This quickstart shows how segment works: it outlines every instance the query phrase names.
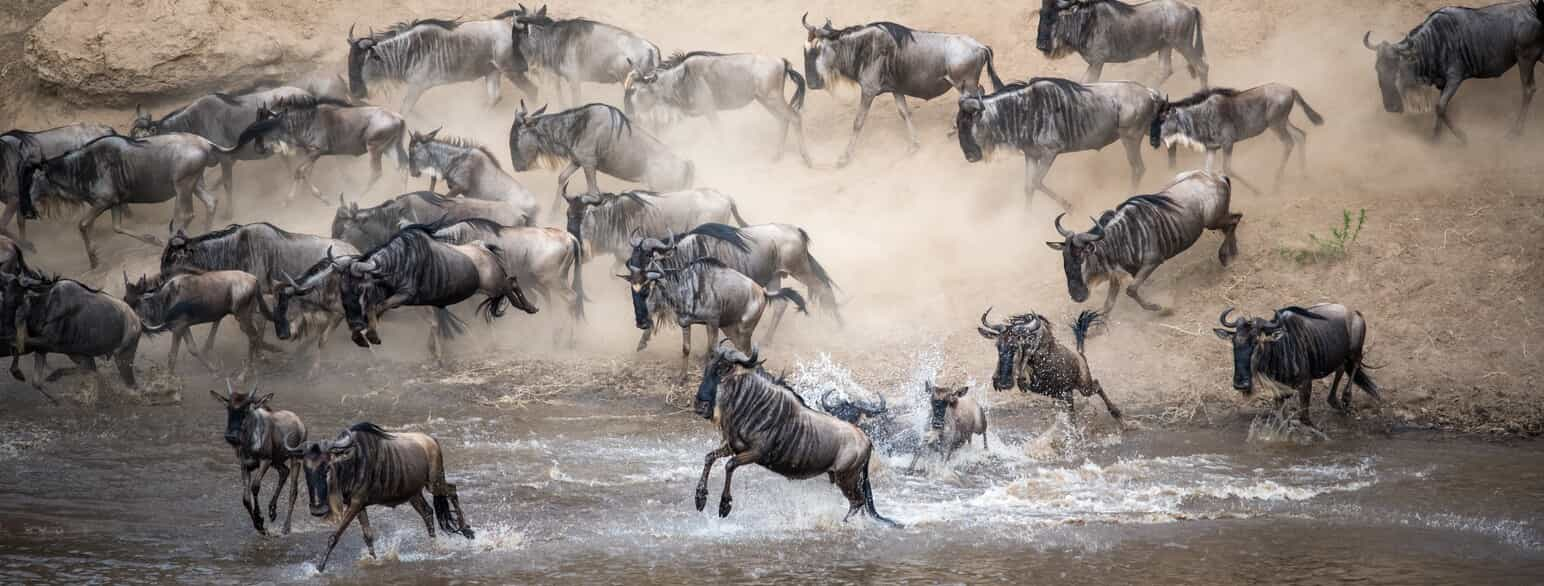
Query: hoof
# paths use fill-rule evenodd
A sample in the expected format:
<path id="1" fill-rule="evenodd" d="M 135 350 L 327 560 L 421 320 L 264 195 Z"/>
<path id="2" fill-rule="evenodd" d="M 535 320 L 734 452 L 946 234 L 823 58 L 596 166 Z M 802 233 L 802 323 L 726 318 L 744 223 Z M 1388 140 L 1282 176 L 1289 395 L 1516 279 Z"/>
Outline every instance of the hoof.
<path id="1" fill-rule="evenodd" d="M 475 535 L 472 529 L 468 528 L 463 528 L 460 532 L 461 535 L 470 540 L 475 539 Z"/>
<path id="2" fill-rule="evenodd" d="M 698 512 L 704 511 L 707 500 L 708 492 L 705 490 L 701 490 L 696 493 L 695 500 L 695 506 Z"/>
<path id="3" fill-rule="evenodd" d="M 732 508 L 730 499 L 723 499 L 720 504 L 718 513 L 721 518 L 727 517 L 730 512 Z"/>
<path id="4" fill-rule="evenodd" d="M 370 345 L 366 339 L 363 334 L 357 332 L 351 335 L 351 339 L 356 345 L 362 348 L 369 348 Z"/>
<path id="5" fill-rule="evenodd" d="M 371 344 L 376 345 L 381 345 L 382 341 L 379 337 L 375 331 L 371 330 L 367 332 L 366 331 L 365 336 Z"/>

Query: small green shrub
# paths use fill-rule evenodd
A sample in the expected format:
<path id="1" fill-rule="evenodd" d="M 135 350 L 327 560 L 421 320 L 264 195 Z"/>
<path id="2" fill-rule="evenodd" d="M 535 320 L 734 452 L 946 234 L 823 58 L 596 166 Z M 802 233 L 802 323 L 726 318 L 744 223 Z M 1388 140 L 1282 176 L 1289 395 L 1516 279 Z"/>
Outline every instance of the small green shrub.
<path id="1" fill-rule="evenodd" d="M 1322 238 L 1313 233 L 1309 234 L 1310 247 L 1302 248 L 1282 247 L 1279 251 L 1282 256 L 1302 264 L 1308 264 L 1321 261 L 1333 261 L 1342 259 L 1347 255 L 1350 245 L 1356 242 L 1367 220 L 1367 211 L 1363 207 L 1355 216 L 1353 222 L 1353 213 L 1349 210 L 1343 210 L 1341 226 L 1330 228 L 1330 235 Z"/>

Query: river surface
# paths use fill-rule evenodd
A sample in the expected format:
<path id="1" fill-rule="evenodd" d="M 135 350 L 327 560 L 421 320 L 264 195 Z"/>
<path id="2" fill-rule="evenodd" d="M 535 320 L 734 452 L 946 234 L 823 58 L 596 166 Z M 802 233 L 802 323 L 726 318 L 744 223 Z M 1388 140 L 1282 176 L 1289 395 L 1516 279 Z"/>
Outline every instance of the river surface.
<path id="1" fill-rule="evenodd" d="M 198 391 L 177 405 L 22 409 L 0 417 L 0 583 L 629 583 L 1067 583 L 1318 584 L 1339 581 L 1376 584 L 1538 584 L 1544 579 L 1544 450 L 1535 442 L 1497 443 L 1416 433 L 1377 435 L 1345 431 L 1313 444 L 1251 441 L 1241 429 L 1118 431 L 1102 414 L 1081 416 L 1077 426 L 997 409 L 987 450 L 976 442 L 947 463 L 925 459 L 910 473 L 907 454 L 884 456 L 873 482 L 879 511 L 906 525 L 892 530 L 858 519 L 844 524 L 845 500 L 826 480 L 790 481 L 750 466 L 735 475 L 734 510 L 726 520 L 716 516 L 723 466 L 715 467 L 707 512 L 696 512 L 691 499 L 704 455 L 718 443 L 708 422 L 655 401 L 579 395 L 560 403 L 507 411 L 442 400 L 425 393 L 361 399 L 283 395 L 274 403 L 303 413 L 314 439 L 331 436 L 362 414 L 390 428 L 430 432 L 444 444 L 448 472 L 478 537 L 429 540 L 411 507 L 373 512 L 379 558 L 368 558 L 356 525 L 346 533 L 324 575 L 314 565 L 326 543 L 327 528 L 307 514 L 302 490 L 292 535 L 264 537 L 254 533 L 240 504 L 239 472 L 223 441 L 224 409 Z M 806 393 L 820 373 L 805 370 L 795 379 Z M 265 505 L 275 479 L 271 473 L 262 493 Z M 908 414 L 904 396 L 891 407 Z"/>

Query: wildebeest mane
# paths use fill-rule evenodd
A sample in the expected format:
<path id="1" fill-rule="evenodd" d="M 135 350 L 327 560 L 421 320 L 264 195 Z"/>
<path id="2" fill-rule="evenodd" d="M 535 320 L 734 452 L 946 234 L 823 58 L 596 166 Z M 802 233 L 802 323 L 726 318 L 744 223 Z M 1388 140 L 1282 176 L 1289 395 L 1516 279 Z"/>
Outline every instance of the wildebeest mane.
<path id="1" fill-rule="evenodd" d="M 865 24 L 855 25 L 836 30 L 831 33 L 831 38 L 841 38 L 847 35 L 872 27 L 879 28 L 889 35 L 899 46 L 905 46 L 914 40 L 914 30 L 898 23 L 887 21 L 878 21 Z"/>
<path id="2" fill-rule="evenodd" d="M 1338 341 L 1327 326 L 1331 323 L 1321 316 L 1299 307 L 1281 308 L 1280 321 L 1285 334 L 1268 346 L 1260 345 L 1253 358 L 1256 375 L 1290 385 L 1313 378 L 1313 365 L 1327 362 L 1328 350 Z"/>
<path id="3" fill-rule="evenodd" d="M 487 157 L 490 162 L 498 169 L 503 169 L 498 159 L 486 146 L 470 139 L 462 137 L 449 135 L 445 136 L 436 136 L 423 142 L 453 147 L 461 149 L 479 151 Z"/>
<path id="4" fill-rule="evenodd" d="M 370 422 L 360 422 L 353 425 L 349 428 L 349 432 L 361 433 L 371 435 L 383 439 L 393 439 L 395 436 L 377 425 Z"/>
<path id="5" fill-rule="evenodd" d="M 1445 79 L 1447 66 L 1456 58 L 1469 71 L 1480 71 L 1486 69 L 1483 65 L 1489 56 L 1484 49 L 1476 46 L 1475 27 L 1465 27 L 1464 24 L 1475 20 L 1473 14 L 1458 15 L 1453 13 L 1476 13 L 1475 9 L 1465 7 L 1449 6 L 1432 11 L 1423 22 L 1412 28 L 1403 42 L 1412 49 L 1415 56 L 1415 74 L 1430 85 Z M 1544 22 L 1544 6 L 1535 2 L 1534 7 Z"/>
<path id="6" fill-rule="evenodd" d="M 1021 145 L 1033 144 L 1040 138 L 1052 133 L 1068 138 L 1078 137 L 1087 132 L 1090 121 L 1087 116 L 1086 102 L 1093 94 L 1086 86 L 1074 81 L 1059 78 L 1037 77 L 1025 82 L 1017 82 L 980 99 L 984 108 L 979 115 L 988 117 L 983 133 L 991 144 L 1004 144 Z M 972 132 L 970 137 L 981 146 L 989 146 Z"/>
<path id="7" fill-rule="evenodd" d="M 78 148 L 42 162 L 49 169 L 69 176 L 75 185 L 89 185 L 99 180 L 103 171 L 112 172 L 122 174 L 128 171 L 122 160 L 121 153 L 115 149 L 91 149 L 99 142 L 111 140 L 122 140 L 126 145 L 138 147 L 144 145 L 146 141 L 115 134 L 95 138 Z M 131 184 L 131 178 L 126 176 L 111 177 L 115 183 L 122 185 Z M 74 196 L 87 197 L 71 189 L 65 191 Z"/>
<path id="8" fill-rule="evenodd" d="M 463 224 L 479 230 L 497 233 L 507 227 L 492 220 L 478 217 L 472 217 L 451 221 L 447 219 L 442 219 L 430 225 L 435 232 Z"/>
<path id="9" fill-rule="evenodd" d="M 326 96 L 296 95 L 284 97 L 269 105 L 268 109 L 276 112 L 280 110 L 298 111 L 314 110 L 321 106 L 350 107 L 354 105 L 344 100 Z"/>
<path id="10" fill-rule="evenodd" d="M 682 64 L 689 58 L 698 56 L 711 57 L 724 56 L 727 54 L 713 51 L 698 50 L 689 52 L 677 51 L 658 65 L 657 69 L 671 69 Z"/>
<path id="11" fill-rule="evenodd" d="M 411 31 L 420 26 L 429 26 L 447 30 L 455 30 L 461 23 L 460 19 L 448 19 L 426 18 L 409 21 L 400 21 L 388 27 L 384 30 L 368 38 L 377 42 L 388 40 Z"/>
<path id="12" fill-rule="evenodd" d="M 678 235 L 672 240 L 665 243 L 669 245 L 675 245 L 687 236 L 692 235 L 709 238 L 726 243 L 742 252 L 746 252 L 750 250 L 749 244 L 741 229 L 721 223 L 709 222 L 698 226 L 683 234 Z"/>
<path id="13" fill-rule="evenodd" d="M 608 114 L 613 132 L 613 138 L 620 138 L 624 132 L 632 133 L 631 120 L 619 109 L 604 103 L 591 103 L 565 110 L 532 118 L 528 123 L 542 140 L 537 141 L 539 150 L 566 157 L 568 152 L 551 152 L 552 145 L 546 143 L 555 142 L 566 149 L 573 148 L 588 127 L 591 118 L 586 114 L 591 107 L 603 108 Z"/>
<path id="14" fill-rule="evenodd" d="M 1239 94 L 1240 90 L 1224 87 L 1213 87 L 1201 90 L 1187 97 L 1180 100 L 1166 103 L 1166 108 L 1183 108 L 1197 105 L 1202 103 L 1214 96 L 1233 97 Z"/>

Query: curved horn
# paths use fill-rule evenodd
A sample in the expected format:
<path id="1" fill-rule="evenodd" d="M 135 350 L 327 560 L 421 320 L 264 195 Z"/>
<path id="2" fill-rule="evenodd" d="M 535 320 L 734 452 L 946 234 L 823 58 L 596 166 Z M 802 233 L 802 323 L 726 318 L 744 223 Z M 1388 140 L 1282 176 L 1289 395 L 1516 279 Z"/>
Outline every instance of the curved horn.
<path id="1" fill-rule="evenodd" d="M 801 24 L 808 30 L 812 32 L 816 29 L 808 24 L 807 21 L 808 12 L 805 12 L 801 17 Z"/>
<path id="2" fill-rule="evenodd" d="M 357 23 L 353 24 L 352 23 L 348 33 L 347 39 L 351 42 L 355 40 L 354 33 Z"/>
<path id="3" fill-rule="evenodd" d="M 831 395 L 835 392 L 835 388 L 827 390 L 822 396 L 820 400 L 820 404 L 823 410 L 829 413 L 839 406 L 830 404 L 828 400 Z"/>
<path id="4" fill-rule="evenodd" d="M 567 195 L 568 186 L 568 182 L 565 181 L 560 184 L 560 191 L 559 195 L 567 202 L 571 204 L 577 199 L 573 198 Z"/>
<path id="5" fill-rule="evenodd" d="M 753 347 L 749 356 L 743 361 L 739 363 L 739 365 L 747 368 L 753 368 L 758 365 L 759 361 L 758 357 L 759 353 L 759 349 Z"/>
<path id="6" fill-rule="evenodd" d="M 1064 237 L 1071 237 L 1076 233 L 1066 230 L 1061 223 L 1061 219 L 1067 214 L 1063 213 L 1057 216 L 1054 221 L 1054 225 L 1059 234 Z"/>
<path id="7" fill-rule="evenodd" d="M 344 196 L 344 192 L 340 191 L 338 195 L 338 199 L 340 208 L 343 207 L 347 207 Z"/>
<path id="8" fill-rule="evenodd" d="M 123 279 L 125 284 L 126 290 L 127 290 L 130 285 L 130 281 L 126 271 L 127 270 L 123 271 Z"/>
<path id="9" fill-rule="evenodd" d="M 1236 328 L 1242 323 L 1242 319 L 1237 319 L 1230 322 L 1227 317 L 1234 311 L 1234 308 L 1230 306 L 1223 312 L 1219 315 L 1219 321 L 1221 325 L 1227 328 Z"/>
<path id="10" fill-rule="evenodd" d="M 336 266 L 336 260 L 333 253 L 333 248 L 335 248 L 331 245 L 327 248 L 326 257 L 330 265 Z"/>
<path id="11" fill-rule="evenodd" d="M 1370 30 L 1364 34 L 1362 42 L 1367 49 L 1376 51 L 1376 47 L 1370 43 Z"/>
<path id="12" fill-rule="evenodd" d="M 352 433 L 345 432 L 340 435 L 339 439 L 335 440 L 330 451 L 337 453 L 344 451 L 352 447 L 354 437 Z"/>
<path id="13" fill-rule="evenodd" d="M 1004 325 L 991 325 L 987 319 L 992 307 L 990 307 L 981 315 L 980 322 L 982 327 L 994 332 L 1001 333 L 1004 329 Z"/>

